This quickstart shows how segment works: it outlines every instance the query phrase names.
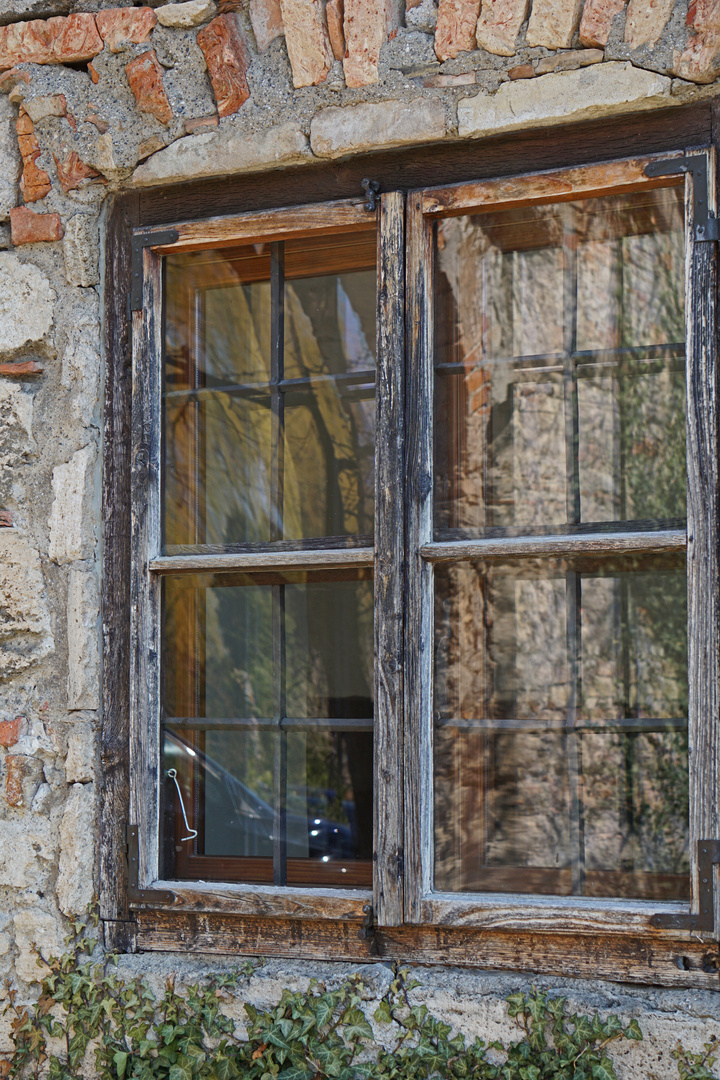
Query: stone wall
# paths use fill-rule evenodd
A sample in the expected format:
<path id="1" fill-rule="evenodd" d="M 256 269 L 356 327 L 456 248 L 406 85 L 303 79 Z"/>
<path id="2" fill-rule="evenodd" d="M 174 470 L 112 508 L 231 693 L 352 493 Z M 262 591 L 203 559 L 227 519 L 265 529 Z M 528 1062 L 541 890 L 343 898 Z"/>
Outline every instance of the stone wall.
<path id="1" fill-rule="evenodd" d="M 100 576 L 103 568 L 100 496 L 102 353 L 101 342 L 103 214 L 116 191 L 202 177 L 264 170 L 342 157 L 367 149 L 479 138 L 496 133 L 679 104 L 716 93 L 713 82 L 720 71 L 720 6 L 705 0 L 534 0 L 446 0 L 408 0 L 406 11 L 389 0 L 219 0 L 199 0 L 153 7 L 117 6 L 91 0 L 0 0 L 0 1010 L 6 997 L 5 978 L 31 996 L 38 975 L 33 944 L 47 953 L 61 951 L 67 917 L 82 914 L 93 897 L 97 808 L 102 786 L 97 736 L 100 715 Z M 636 1015 L 654 1042 L 619 1050 L 621 1077 L 674 1077 L 669 1051 L 679 1036 L 692 1049 L 720 1028 L 714 994 L 563 983 L 580 1004 Z M 526 978 L 435 969 L 424 974 L 428 1004 L 464 1030 L 491 1038 L 512 1032 L 503 1016 L 502 995 L 529 983 Z M 252 979 L 250 994 L 259 1003 L 278 997 L 282 985 L 303 985 L 312 974 L 339 980 L 352 969 L 346 964 L 271 964 Z M 170 957 L 127 956 L 124 970 L 197 974 L 197 964 Z M 367 969 L 373 993 L 381 993 L 386 967 Z M 0 1018 L 0 1053 L 10 1049 L 8 1020 Z"/>

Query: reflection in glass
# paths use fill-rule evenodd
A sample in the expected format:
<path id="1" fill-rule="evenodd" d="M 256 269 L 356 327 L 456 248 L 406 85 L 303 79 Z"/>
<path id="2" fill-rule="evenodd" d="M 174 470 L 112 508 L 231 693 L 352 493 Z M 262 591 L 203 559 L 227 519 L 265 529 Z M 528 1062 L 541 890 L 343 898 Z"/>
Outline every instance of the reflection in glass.
<path id="1" fill-rule="evenodd" d="M 351 569 L 334 571 L 168 576 L 163 581 L 165 856 L 169 876 L 248 881 L 273 881 L 281 845 L 282 884 L 368 885 L 372 850 L 373 587 L 370 570 Z M 183 806 L 197 838 L 186 839 Z M 169 770 L 176 769 L 182 803 Z"/>
<path id="2" fill-rule="evenodd" d="M 435 885 L 440 890 L 501 891 L 681 899 L 688 897 L 687 618 L 685 555 L 638 556 L 525 560 L 494 565 L 466 561 L 435 569 Z"/>
<path id="3" fill-rule="evenodd" d="M 668 522 L 685 517 L 684 234 L 683 188 L 666 188 L 648 192 L 448 218 L 437 222 L 435 325 L 435 538 L 483 534 L 486 530 L 551 531 L 593 522 L 632 521 Z"/>
<path id="4" fill-rule="evenodd" d="M 166 258 L 164 540 L 166 553 L 190 546 L 247 544 L 327 538 L 349 538 L 368 543 L 373 531 L 376 244 L 374 231 L 345 236 L 242 247 L 172 256 Z"/>

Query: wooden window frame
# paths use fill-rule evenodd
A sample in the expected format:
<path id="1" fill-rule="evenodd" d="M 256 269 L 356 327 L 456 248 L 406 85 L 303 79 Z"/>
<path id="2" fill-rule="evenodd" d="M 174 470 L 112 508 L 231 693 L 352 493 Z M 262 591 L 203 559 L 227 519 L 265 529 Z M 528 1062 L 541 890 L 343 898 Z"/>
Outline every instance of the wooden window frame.
<path id="1" fill-rule="evenodd" d="M 376 836 L 380 837 L 373 895 L 374 927 L 367 918 L 368 895 L 321 897 L 318 890 L 291 889 L 281 896 L 271 887 L 167 883 L 175 896 L 170 902 L 143 898 L 130 903 L 119 884 L 118 865 L 124 858 L 123 825 L 115 813 L 124 803 L 130 820 L 142 821 L 138 884 L 149 888 L 163 884 L 153 875 L 143 791 L 157 770 L 130 706 L 128 687 L 140 685 L 150 652 L 129 647 L 146 628 L 149 606 L 125 601 L 123 569 L 104 588 L 104 623 L 107 629 L 103 755 L 108 771 L 101 851 L 101 905 L 107 944 L 151 950 L 193 949 L 199 951 L 368 960 L 381 956 L 412 962 L 440 962 L 688 986 L 715 986 L 720 957 L 714 935 L 654 929 L 643 904 L 534 898 L 438 896 L 425 889 L 421 853 L 429 835 L 423 806 L 407 815 L 405 830 L 397 808 L 414 801 L 414 785 L 376 802 Z M 689 601 L 710 631 L 704 645 L 707 662 L 700 670 L 696 641 L 694 668 L 702 673 L 690 714 L 710 718 L 696 729 L 695 754 L 709 765 L 693 771 L 693 836 L 718 836 L 717 782 L 712 771 L 718 743 L 718 662 L 707 643 L 717 640 L 718 559 L 708 539 L 717 524 L 715 336 L 701 329 L 715 323 L 716 246 L 705 244 L 690 258 L 694 296 L 700 280 L 705 286 L 690 323 L 693 389 L 699 422 L 687 431 L 703 465 L 689 481 L 692 520 L 700 524 L 689 545 Z M 387 175 L 399 190 L 383 196 L 380 217 L 386 218 L 388 261 L 379 260 L 381 317 L 377 383 L 388 403 L 385 430 L 393 432 L 382 460 L 376 460 L 376 498 L 390 500 L 390 482 L 404 456 L 404 392 L 408 401 L 407 455 L 420 448 L 413 415 L 429 327 L 428 320 L 407 320 L 408 381 L 404 387 L 399 366 L 381 363 L 381 357 L 404 354 L 403 283 L 390 271 L 390 253 L 403 251 L 403 174 L 407 153 L 397 165 L 388 157 Z M 144 499 L 157 478 L 158 434 L 142 401 L 142 361 L 132 380 L 132 426 L 128 414 L 130 387 L 122 342 L 125 297 L 121 288 L 108 302 L 107 339 L 118 380 L 107 388 L 106 435 L 116 447 L 105 466 L 106 552 L 126 550 L 128 497 L 113 505 L 119 465 L 130 465 L 132 488 Z M 402 700 L 405 677 L 413 686 L 415 660 L 402 661 L 403 516 L 385 531 L 376 532 L 375 580 L 388 616 L 375 631 L 378 651 L 388 661 L 376 675 L 376 710 L 380 713 L 385 696 L 387 718 Z M 132 314 L 133 344 L 159 346 L 161 325 L 148 301 L 158 293 L 160 256 L 171 248 L 151 244 L 153 228 L 168 220 L 168 212 L 152 193 L 118 202 L 108 235 L 108 262 L 121 285 L 129 276 L 129 245 L 133 224 L 142 232 L 144 311 Z M 420 259 L 432 200 L 459 187 L 412 189 L 408 195 L 408 292 L 427 289 Z M 417 737 L 402 745 L 400 724 L 376 723 L 376 749 L 394 778 L 427 765 L 427 749 Z M 184 250 L 230 239 L 224 229 L 239 216 L 206 222 L 190 221 L 178 227 Z M 674 109 L 670 131 L 658 115 L 649 148 L 681 153 L 683 125 Z M 476 152 L 473 169 L 457 150 L 458 167 L 428 158 L 429 176 L 488 175 Z M 133 562 L 147 576 L 150 563 L 140 555 L 153 514 L 133 525 Z M 282 234 L 277 211 L 241 215 L 267 238 L 272 227 Z M 574 156 L 580 161 L 600 157 L 592 124 Z M 328 169 L 317 196 L 352 182 Z M 131 681 L 109 659 L 134 653 Z M 416 531 L 426 496 L 412 504 L 407 527 Z M 697 111 L 694 131 L 709 131 L 717 124 Z M 475 189 L 511 185 L 513 179 L 474 183 Z M 326 222 L 327 204 L 304 208 Z M 131 775 L 145 778 L 126 794 L 128 761 Z M 191 202 L 181 193 L 173 205 L 191 207 Z M 134 716 L 127 749 L 127 711 Z M 128 642 L 127 616 L 132 609 L 134 622 Z M 344 202 L 359 212 L 358 198 Z M 530 134 L 527 165 L 534 159 Z"/>

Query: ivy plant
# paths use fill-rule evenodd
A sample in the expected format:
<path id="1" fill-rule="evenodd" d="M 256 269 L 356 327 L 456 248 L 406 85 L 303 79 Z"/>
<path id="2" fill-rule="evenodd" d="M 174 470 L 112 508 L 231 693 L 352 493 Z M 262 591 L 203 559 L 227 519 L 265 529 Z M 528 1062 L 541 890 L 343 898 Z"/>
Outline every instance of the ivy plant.
<path id="1" fill-rule="evenodd" d="M 37 1002 L 21 1005 L 14 990 L 8 986 L 14 1052 L 0 1060 L 0 1077 L 15 1080 L 44 1077 L 54 1080 L 82 1080 L 93 1057 L 99 1080 L 409 1080 L 618 1080 L 607 1050 L 614 1041 L 643 1039 L 635 1019 L 625 1026 L 615 1015 L 604 1018 L 569 1012 L 566 999 L 538 991 L 510 994 L 506 1007 L 518 1026 L 518 1038 L 506 1044 L 469 1041 L 431 1014 L 425 1004 L 414 1002 L 412 993 L 420 984 L 399 968 L 370 1019 L 366 1010 L 367 991 L 358 976 L 334 990 L 313 979 L 306 992 L 285 990 L 275 1008 L 263 1011 L 245 1002 L 246 1033 L 240 1036 L 226 1008 L 256 967 L 251 962 L 231 973 L 211 974 L 199 982 L 179 988 L 171 978 L 158 996 L 142 976 L 127 980 L 118 976 L 116 956 L 93 959 L 96 943 L 88 926 L 76 921 L 64 956 L 40 961 L 45 969 Z M 675 1052 L 681 1080 L 706 1080 L 715 1061 L 709 1049 L 704 1056 Z"/>

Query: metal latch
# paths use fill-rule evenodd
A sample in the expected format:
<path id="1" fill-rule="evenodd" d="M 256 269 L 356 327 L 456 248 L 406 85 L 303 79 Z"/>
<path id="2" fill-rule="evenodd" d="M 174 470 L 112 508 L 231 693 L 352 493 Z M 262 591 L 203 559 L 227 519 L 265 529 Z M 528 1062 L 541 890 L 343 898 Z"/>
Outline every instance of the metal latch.
<path id="1" fill-rule="evenodd" d="M 138 886 L 139 872 L 138 826 L 128 824 L 126 833 L 127 845 L 127 895 L 129 904 L 146 903 L 171 904 L 175 902 L 176 898 L 173 891 L 141 888 Z"/>
<path id="2" fill-rule="evenodd" d="M 699 840 L 697 844 L 698 857 L 699 909 L 698 914 L 686 913 L 657 913 L 651 917 L 650 922 L 653 927 L 665 929 L 690 930 L 715 933 L 715 924 L 714 867 L 720 863 L 720 840 Z"/>
<path id="3" fill-rule="evenodd" d="M 175 229 L 138 231 L 133 233 L 131 244 L 131 285 L 128 306 L 129 313 L 142 310 L 143 280 L 143 249 L 147 247 L 166 245 L 176 243 L 179 238 L 179 232 Z"/>
<path id="4" fill-rule="evenodd" d="M 691 173 L 693 180 L 693 218 L 694 238 L 696 242 L 717 241 L 720 237 L 717 217 L 709 208 L 708 189 L 708 159 L 706 154 L 686 154 L 678 157 L 648 163 L 644 170 L 645 176 L 652 177 Z"/>

